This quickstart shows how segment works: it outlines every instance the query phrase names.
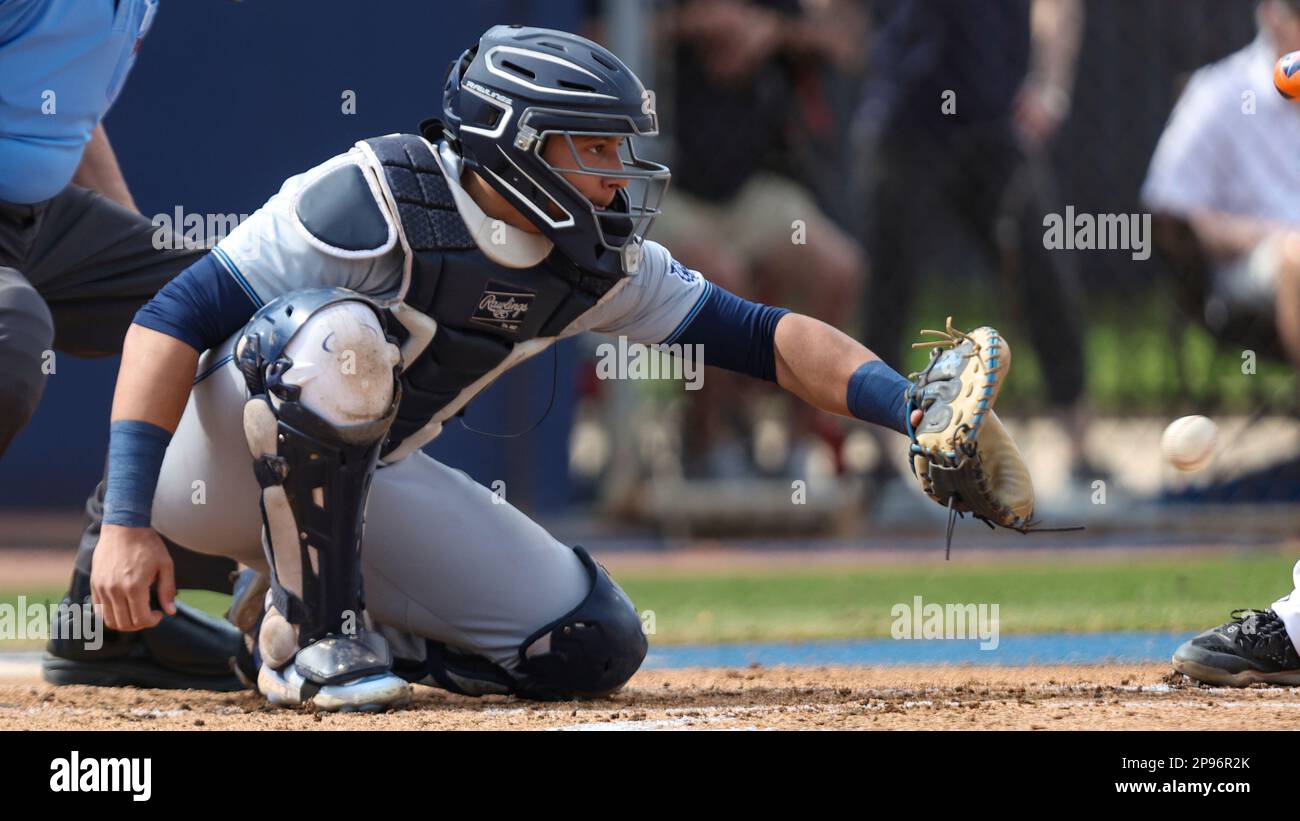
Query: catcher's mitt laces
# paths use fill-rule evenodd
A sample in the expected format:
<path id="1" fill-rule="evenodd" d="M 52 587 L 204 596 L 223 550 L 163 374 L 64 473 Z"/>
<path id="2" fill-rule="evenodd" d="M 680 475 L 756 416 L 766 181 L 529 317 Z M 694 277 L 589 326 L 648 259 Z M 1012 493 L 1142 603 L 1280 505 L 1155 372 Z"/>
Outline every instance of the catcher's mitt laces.
<path id="1" fill-rule="evenodd" d="M 920 329 L 919 334 L 940 337 L 939 339 L 917 342 L 912 344 L 913 349 L 953 346 L 964 340 L 972 343 L 973 349 L 967 356 L 976 355 L 980 349 L 980 345 L 972 336 L 953 327 L 952 316 L 947 316 L 945 330 Z"/>
<path id="2" fill-rule="evenodd" d="M 968 341 L 972 348 L 961 355 L 963 360 L 978 356 L 982 349 L 980 343 L 970 335 L 953 327 L 952 316 L 947 316 L 945 330 L 921 329 L 919 334 L 940 337 L 939 339 L 917 342 L 912 344 L 913 349 L 931 348 L 931 362 L 939 355 L 939 349 L 945 347 L 955 348 L 961 341 Z M 913 372 L 908 375 L 908 379 L 913 381 L 924 372 Z"/>

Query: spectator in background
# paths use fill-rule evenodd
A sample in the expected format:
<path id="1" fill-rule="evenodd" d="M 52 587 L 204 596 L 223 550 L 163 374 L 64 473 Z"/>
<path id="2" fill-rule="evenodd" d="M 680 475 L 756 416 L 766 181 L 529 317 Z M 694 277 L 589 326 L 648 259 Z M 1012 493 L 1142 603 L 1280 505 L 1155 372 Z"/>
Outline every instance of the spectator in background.
<path id="1" fill-rule="evenodd" d="M 1084 13 L 1081 0 L 986 0 L 974 5 L 957 0 L 897 0 L 883 5 L 883 23 L 855 129 L 864 148 L 867 181 L 867 247 L 874 273 L 867 290 L 865 343 L 889 363 L 903 364 L 902 344 L 913 332 L 910 309 L 918 280 L 935 252 L 948 250 L 949 238 L 939 232 L 954 221 L 971 233 L 985 259 L 999 268 L 1004 282 L 991 286 L 999 295 L 990 302 L 1012 298 L 1034 348 L 1045 355 L 1043 373 L 1050 405 L 1057 411 L 1071 441 L 1072 470 L 1079 479 L 1099 475 L 1083 456 L 1085 428 L 1082 310 L 1069 252 L 1047 252 L 1043 242 L 1043 216 L 1058 206 L 1050 203 L 1053 184 L 1044 151 L 1068 113 Z M 985 317 L 967 317 L 969 324 L 983 324 Z"/>
<path id="2" fill-rule="evenodd" d="M 1157 146 L 1142 193 L 1145 205 L 1154 211 L 1186 221 L 1210 265 L 1206 318 L 1213 329 L 1225 325 L 1227 316 L 1247 316 L 1274 327 L 1291 361 L 1300 368 L 1300 105 L 1283 99 L 1272 87 L 1273 66 L 1280 55 L 1300 49 L 1300 0 L 1262 0 L 1257 7 L 1258 35 L 1250 45 L 1220 61 L 1200 69 L 1190 79 Z"/>
<path id="3" fill-rule="evenodd" d="M 795 141 L 832 122 L 819 86 L 819 73 L 825 68 L 850 73 L 861 71 L 867 16 L 855 0 L 680 0 L 659 17 L 659 25 L 673 51 L 672 116 L 665 120 L 676 124 L 673 181 L 654 229 L 654 238 L 672 246 L 679 260 L 741 297 L 792 305 L 841 329 L 849 322 L 865 277 L 863 256 L 854 240 L 822 212 L 793 159 Z M 725 399 L 733 416 L 739 414 L 738 392 L 751 388 L 712 372 L 689 412 L 684 452 L 697 458 L 686 466 L 688 475 L 733 475 L 748 471 L 748 450 L 734 441 L 721 447 Z M 822 420 L 816 412 L 794 410 L 793 440 L 807 440 Z M 796 456 L 787 467 L 796 474 L 803 469 Z"/>

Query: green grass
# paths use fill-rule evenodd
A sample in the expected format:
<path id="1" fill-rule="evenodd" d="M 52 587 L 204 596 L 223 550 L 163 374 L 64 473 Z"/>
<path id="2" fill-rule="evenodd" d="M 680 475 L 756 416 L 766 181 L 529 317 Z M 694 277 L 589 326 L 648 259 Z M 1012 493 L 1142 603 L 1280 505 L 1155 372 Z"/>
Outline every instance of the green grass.
<path id="1" fill-rule="evenodd" d="M 1286 592 L 1294 557 L 1275 554 L 1248 554 L 1240 556 L 1114 560 L 1081 560 L 1065 558 L 1055 563 L 955 563 L 944 567 L 905 565 L 835 571 L 817 568 L 720 575 L 682 574 L 619 575 L 619 580 L 640 611 L 654 611 L 655 640 L 660 643 L 716 642 L 889 636 L 893 604 L 910 603 L 917 594 L 927 602 L 999 604 L 1000 629 L 1006 633 L 1078 632 L 1148 630 L 1200 630 L 1224 621 L 1231 609 L 1246 606 L 1264 607 Z"/>
<path id="2" fill-rule="evenodd" d="M 889 636 L 893 605 L 911 602 L 918 594 L 928 603 L 998 603 L 1001 632 L 1022 633 L 1156 630 L 1187 631 L 1203 629 L 1225 621 L 1231 608 L 1265 606 L 1287 592 L 1294 555 L 1246 551 L 1238 555 L 1106 559 L 1061 557 L 1060 561 L 997 562 L 903 563 L 852 569 L 812 567 L 754 571 L 694 571 L 618 573 L 617 578 L 641 612 L 654 611 L 655 643 L 705 643 L 762 640 L 794 640 Z M 223 613 L 229 597 L 187 590 L 181 598 L 217 616 Z M 62 590 L 26 591 L 27 602 L 57 601 Z M 0 649 L 34 649 L 34 643 L 2 642 Z M 17 592 L 0 594 L 0 603 L 15 604 Z"/>

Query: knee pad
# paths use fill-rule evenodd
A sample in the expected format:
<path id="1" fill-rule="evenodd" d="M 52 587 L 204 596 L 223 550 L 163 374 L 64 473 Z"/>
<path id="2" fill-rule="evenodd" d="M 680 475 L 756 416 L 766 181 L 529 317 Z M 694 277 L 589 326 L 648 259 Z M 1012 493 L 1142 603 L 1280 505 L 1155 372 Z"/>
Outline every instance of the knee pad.
<path id="1" fill-rule="evenodd" d="M 315 289 L 287 294 L 259 309 L 238 340 L 234 354 L 251 396 L 244 408 L 244 427 L 258 484 L 262 487 L 263 543 L 271 569 L 271 605 L 294 628 L 300 647 L 326 636 L 359 628 L 363 607 L 359 556 L 364 506 L 377 459 L 400 400 L 400 354 L 392 339 L 386 336 L 379 308 L 361 295 L 342 289 Z"/>
<path id="2" fill-rule="evenodd" d="M 308 414 L 307 423 L 315 422 L 325 436 L 349 442 L 369 442 L 387 431 L 385 415 L 396 406 L 400 353 L 392 338 L 387 336 L 378 307 L 362 296 L 343 289 L 316 289 L 284 295 L 261 309 L 247 325 L 236 347 L 236 357 L 252 395 L 265 394 L 277 416 L 290 403 L 289 416 Z"/>
<path id="3" fill-rule="evenodd" d="M 297 387 L 301 405 L 329 423 L 346 439 L 350 431 L 381 419 L 391 404 L 396 385 L 393 369 L 399 359 L 397 347 L 385 339 L 385 332 L 374 310 L 364 303 L 348 300 L 327 305 L 312 315 L 285 347 L 284 355 L 294 364 L 282 376 L 283 384 Z"/>
<path id="4" fill-rule="evenodd" d="M 520 650 L 520 662 L 514 672 L 517 693 L 525 697 L 546 700 L 598 697 L 618 689 L 638 670 L 648 650 L 648 643 L 639 617 L 630 599 L 583 547 L 574 547 L 592 582 L 592 587 L 586 598 L 572 611 L 537 631 L 525 641 Z"/>

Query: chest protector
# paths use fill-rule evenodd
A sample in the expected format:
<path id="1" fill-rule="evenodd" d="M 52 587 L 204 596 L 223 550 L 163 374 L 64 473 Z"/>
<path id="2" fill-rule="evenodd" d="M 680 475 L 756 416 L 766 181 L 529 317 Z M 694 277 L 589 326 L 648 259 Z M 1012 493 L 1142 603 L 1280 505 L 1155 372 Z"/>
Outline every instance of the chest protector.
<path id="1" fill-rule="evenodd" d="M 380 162 L 387 185 L 397 205 L 399 221 L 413 256 L 410 282 L 404 304 L 436 320 L 438 328 L 431 342 L 401 376 L 402 398 L 383 453 L 388 454 L 425 425 L 467 387 L 499 365 L 518 343 L 540 337 L 554 337 L 589 309 L 616 284 L 618 278 L 581 270 L 557 250 L 532 268 L 511 268 L 492 261 L 478 248 L 457 209 L 450 188 L 428 144 L 414 135 L 391 135 L 365 141 Z M 409 333 L 395 321 L 391 331 L 404 343 Z"/>

